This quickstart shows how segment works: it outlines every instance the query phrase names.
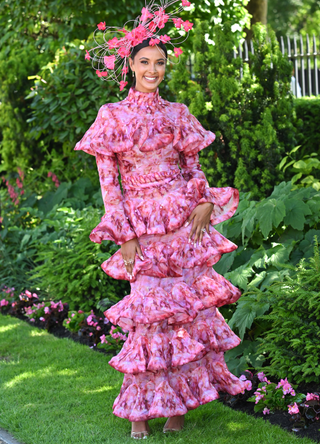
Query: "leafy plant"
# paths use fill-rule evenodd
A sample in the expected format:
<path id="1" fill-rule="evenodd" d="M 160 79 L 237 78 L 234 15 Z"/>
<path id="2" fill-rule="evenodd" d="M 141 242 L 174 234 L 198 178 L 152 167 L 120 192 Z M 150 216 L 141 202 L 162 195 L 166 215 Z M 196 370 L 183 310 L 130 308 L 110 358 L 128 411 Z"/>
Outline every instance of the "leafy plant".
<path id="1" fill-rule="evenodd" d="M 268 375 L 287 376 L 298 383 L 304 383 L 320 381 L 319 357 L 320 347 L 320 260 L 318 243 L 316 242 L 313 256 L 307 260 L 303 258 L 299 263 L 293 275 L 288 275 L 281 281 L 274 282 L 264 293 L 264 297 L 270 304 L 270 312 L 264 314 L 261 318 L 266 320 L 270 323 L 270 327 L 258 341 L 261 342 L 260 349 L 268 358 L 269 364 L 263 369 Z"/>
<path id="2" fill-rule="evenodd" d="M 315 168 L 315 170 L 320 170 L 320 162 L 317 157 L 318 157 L 318 153 L 312 153 L 309 155 L 305 155 L 301 158 L 297 160 L 295 157 L 295 153 L 302 147 L 299 145 L 290 151 L 282 160 L 279 166 L 280 170 L 286 171 L 286 169 L 290 170 L 292 178 L 291 179 L 291 183 L 295 185 L 293 189 L 303 186 L 312 186 L 316 191 L 320 191 L 320 171 L 315 172 L 317 177 L 315 177 L 311 174 Z"/>

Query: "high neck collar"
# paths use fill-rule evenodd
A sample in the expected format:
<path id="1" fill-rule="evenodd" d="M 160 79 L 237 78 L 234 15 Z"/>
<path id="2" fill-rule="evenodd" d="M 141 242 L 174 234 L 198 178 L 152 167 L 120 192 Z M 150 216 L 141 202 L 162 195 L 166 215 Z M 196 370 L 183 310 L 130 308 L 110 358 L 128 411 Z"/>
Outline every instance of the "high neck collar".
<path id="1" fill-rule="evenodd" d="M 128 94 L 127 98 L 130 102 L 135 103 L 139 105 L 155 105 L 160 102 L 159 101 L 160 97 L 159 96 L 159 92 L 158 87 L 155 92 L 151 92 L 149 93 L 137 91 L 134 87 L 131 87 Z"/>

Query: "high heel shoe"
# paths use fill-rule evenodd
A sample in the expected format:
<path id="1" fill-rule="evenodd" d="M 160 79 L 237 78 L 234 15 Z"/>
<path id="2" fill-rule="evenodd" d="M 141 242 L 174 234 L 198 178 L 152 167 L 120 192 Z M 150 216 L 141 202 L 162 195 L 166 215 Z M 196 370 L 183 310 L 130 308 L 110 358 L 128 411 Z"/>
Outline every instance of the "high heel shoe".
<path id="1" fill-rule="evenodd" d="M 169 417 L 165 424 L 163 429 L 163 433 L 172 432 L 177 432 L 182 430 L 184 425 L 184 415 L 183 417 L 181 427 L 179 428 L 168 427 L 168 424 L 170 420 L 170 418 Z"/>
<path id="2" fill-rule="evenodd" d="M 148 435 L 149 437 L 150 429 L 149 424 L 147 424 L 147 427 L 145 431 L 135 432 L 131 431 L 131 438 L 136 439 L 147 439 Z"/>

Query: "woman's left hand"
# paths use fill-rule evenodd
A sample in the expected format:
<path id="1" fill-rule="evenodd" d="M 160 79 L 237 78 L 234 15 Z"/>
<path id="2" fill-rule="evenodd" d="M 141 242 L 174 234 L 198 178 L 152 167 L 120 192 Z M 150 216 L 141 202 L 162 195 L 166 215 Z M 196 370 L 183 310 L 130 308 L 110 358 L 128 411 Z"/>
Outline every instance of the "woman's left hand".
<path id="1" fill-rule="evenodd" d="M 192 242 L 196 245 L 196 243 L 201 244 L 204 233 L 203 228 L 209 233 L 209 229 L 210 217 L 213 210 L 214 204 L 206 202 L 208 203 L 203 203 L 198 205 L 192 212 L 188 218 L 184 226 L 188 226 L 192 220 L 193 222 L 192 227 L 189 236 L 189 243 Z M 192 241 L 192 237 L 195 232 L 194 238 Z"/>

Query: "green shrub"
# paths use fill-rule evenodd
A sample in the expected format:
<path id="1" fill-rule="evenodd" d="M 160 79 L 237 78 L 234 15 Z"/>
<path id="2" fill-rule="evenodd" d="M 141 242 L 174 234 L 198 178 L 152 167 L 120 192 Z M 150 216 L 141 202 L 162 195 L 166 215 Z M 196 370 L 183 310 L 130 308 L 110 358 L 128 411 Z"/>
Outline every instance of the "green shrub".
<path id="1" fill-rule="evenodd" d="M 301 121 L 301 125 L 297 134 L 297 145 L 301 145 L 301 150 L 303 155 L 309 155 L 313 152 L 319 153 L 320 141 L 320 97 L 305 97 L 303 98 L 295 99 L 294 102 L 295 110 L 297 118 Z"/>
<path id="2" fill-rule="evenodd" d="M 259 340 L 261 343 L 260 350 L 267 355 L 270 364 L 263 369 L 269 375 L 281 377 L 288 377 L 297 383 L 320 382 L 319 356 L 320 352 L 320 260 L 318 243 L 315 244 L 313 257 L 307 260 L 303 258 L 299 263 L 292 276 L 286 276 L 283 281 L 276 281 L 266 291 L 263 297 L 267 300 L 271 308 L 270 313 L 263 315 L 261 319 L 268 320 L 270 327 Z"/>
<path id="3" fill-rule="evenodd" d="M 296 145 L 294 125 L 295 121 L 293 99 L 290 89 L 291 65 L 287 58 L 281 54 L 278 43 L 271 29 L 267 32 L 263 26 L 258 25 L 254 26 L 254 54 L 250 54 L 250 64 L 244 62 L 239 58 L 234 58 L 233 50 L 237 43 L 230 26 L 225 25 L 223 32 L 218 25 L 214 28 L 214 45 L 208 44 L 206 37 L 209 28 L 206 23 L 198 23 L 195 32 L 193 52 L 195 56 L 195 81 L 191 80 L 185 63 L 181 63 L 174 72 L 170 86 L 178 94 L 178 100 L 189 105 L 190 111 L 198 117 L 206 127 L 216 133 L 217 139 L 212 146 L 201 152 L 200 159 L 211 186 L 234 186 L 242 191 L 250 191 L 253 197 L 264 197 L 270 194 L 274 186 L 283 180 L 283 173 L 276 167 L 282 159 L 284 153 Z M 244 72 L 240 80 L 240 70 Z"/>

